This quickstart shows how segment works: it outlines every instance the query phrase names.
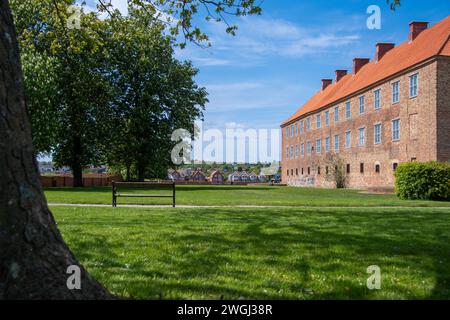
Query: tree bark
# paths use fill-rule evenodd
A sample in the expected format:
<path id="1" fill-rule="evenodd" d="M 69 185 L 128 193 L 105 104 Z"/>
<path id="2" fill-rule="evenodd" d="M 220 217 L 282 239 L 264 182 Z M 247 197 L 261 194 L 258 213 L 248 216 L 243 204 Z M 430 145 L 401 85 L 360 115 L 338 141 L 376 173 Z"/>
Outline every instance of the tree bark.
<path id="1" fill-rule="evenodd" d="M 15 31 L 8 0 L 1 0 L 0 5 L 0 299 L 106 299 L 113 298 L 78 262 L 64 242 L 48 207 L 40 184 L 37 165 L 32 144 L 31 129 L 24 101 L 23 80 Z M 79 265 L 81 270 L 81 290 L 69 290 L 67 286 L 67 268 L 72 265 Z"/>
<path id="2" fill-rule="evenodd" d="M 73 187 L 83 187 L 82 167 L 80 159 L 81 151 L 82 153 L 81 139 L 78 137 L 74 137 L 73 140 L 74 140 L 73 145 L 73 159 L 71 169 L 72 169 L 73 179 Z"/>

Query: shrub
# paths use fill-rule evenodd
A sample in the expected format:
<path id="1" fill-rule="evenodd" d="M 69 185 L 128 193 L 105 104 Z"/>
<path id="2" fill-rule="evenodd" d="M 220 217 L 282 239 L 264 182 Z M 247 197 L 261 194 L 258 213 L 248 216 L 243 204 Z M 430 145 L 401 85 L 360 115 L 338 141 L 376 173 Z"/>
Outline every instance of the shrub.
<path id="1" fill-rule="evenodd" d="M 395 173 L 396 180 L 395 185 L 396 192 L 399 198 L 411 200 L 450 200 L 450 162 L 431 162 L 423 163 L 413 162 L 399 165 Z"/>

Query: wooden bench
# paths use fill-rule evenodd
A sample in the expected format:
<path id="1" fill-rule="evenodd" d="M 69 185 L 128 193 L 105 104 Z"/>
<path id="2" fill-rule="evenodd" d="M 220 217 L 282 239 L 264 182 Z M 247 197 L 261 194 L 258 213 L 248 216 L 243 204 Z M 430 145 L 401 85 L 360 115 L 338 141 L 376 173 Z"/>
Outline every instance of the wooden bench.
<path id="1" fill-rule="evenodd" d="M 172 198 L 172 205 L 175 209 L 176 203 L 176 198 L 175 183 L 171 183 L 139 182 L 118 182 L 112 181 L 112 206 L 117 208 L 117 197 L 144 198 Z M 145 194 L 123 193 L 118 193 L 118 187 L 137 188 L 150 189 L 148 188 L 155 189 L 167 189 L 171 190 L 171 194 Z"/>

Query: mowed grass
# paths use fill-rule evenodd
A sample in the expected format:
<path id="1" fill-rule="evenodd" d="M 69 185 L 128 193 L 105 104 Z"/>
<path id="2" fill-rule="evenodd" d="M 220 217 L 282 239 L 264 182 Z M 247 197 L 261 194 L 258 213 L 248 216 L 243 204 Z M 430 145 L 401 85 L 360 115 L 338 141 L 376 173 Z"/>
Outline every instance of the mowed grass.
<path id="1" fill-rule="evenodd" d="M 182 205 L 209 206 L 213 205 L 224 206 L 254 205 L 261 206 L 311 206 L 315 207 L 322 206 L 340 207 L 365 206 L 369 207 L 379 206 L 433 207 L 444 206 L 450 207 L 450 202 L 416 201 L 406 201 L 398 199 L 395 195 L 366 194 L 356 190 L 339 190 L 307 188 L 276 187 L 260 186 L 177 186 L 176 191 L 177 204 Z M 112 195 L 110 187 L 98 188 L 58 188 L 44 190 L 49 203 L 101 204 L 111 204 Z M 118 198 L 119 204 L 170 204 L 171 199 L 151 198 Z M 170 194 L 171 190 L 120 189 L 119 192 L 134 193 L 161 193 Z"/>
<path id="2" fill-rule="evenodd" d="M 412 299 L 450 299 L 450 212 L 445 209 L 422 208 L 408 209 L 348 209 L 341 208 L 323 209 L 155 209 L 51 207 L 59 226 L 67 243 L 87 269 L 114 294 L 127 298 L 146 299 Z M 365 272 L 370 265 L 379 265 L 382 273 L 381 290 L 368 290 L 366 284 L 369 275 Z"/>

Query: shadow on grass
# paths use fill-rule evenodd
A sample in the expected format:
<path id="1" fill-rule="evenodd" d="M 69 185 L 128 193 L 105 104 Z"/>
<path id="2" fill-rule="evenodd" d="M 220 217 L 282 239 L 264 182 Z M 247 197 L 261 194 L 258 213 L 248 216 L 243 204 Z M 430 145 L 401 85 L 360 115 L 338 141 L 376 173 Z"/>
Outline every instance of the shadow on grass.
<path id="1" fill-rule="evenodd" d="M 71 237 L 69 244 L 76 254 L 97 277 L 115 292 L 141 299 L 148 298 L 190 298 L 237 299 L 241 297 L 252 299 L 365 299 L 379 297 L 374 292 L 367 289 L 365 282 L 368 276 L 365 271 L 369 265 L 380 265 L 383 276 L 383 289 L 390 293 L 385 297 L 445 299 L 450 298 L 450 221 L 448 215 L 442 212 L 410 213 L 404 210 L 399 212 L 329 211 L 275 211 L 271 214 L 266 211 L 239 211 L 238 210 L 184 211 L 114 218 L 114 216 L 94 217 L 87 221 L 78 223 L 80 227 L 87 224 L 104 226 L 105 233 L 109 226 L 117 228 L 123 238 L 115 239 L 114 234 L 102 235 L 103 229 L 87 232 L 81 231 L 82 237 Z M 415 291 L 410 287 L 420 287 L 422 278 L 434 277 L 434 288 L 423 297 L 424 290 Z M 132 237 L 140 240 L 133 243 Z"/>

